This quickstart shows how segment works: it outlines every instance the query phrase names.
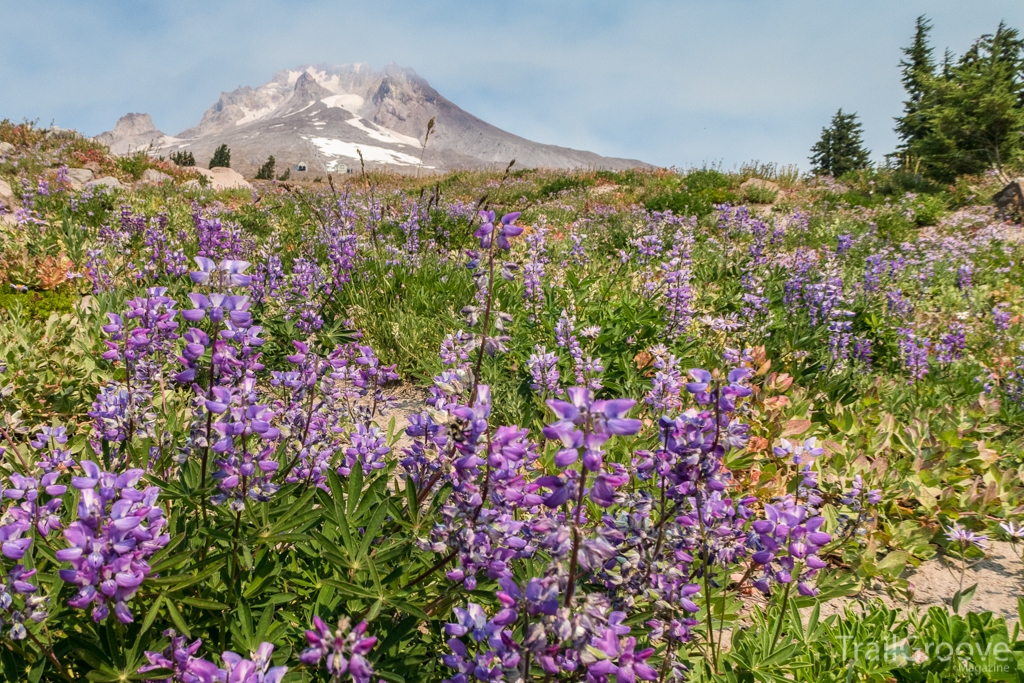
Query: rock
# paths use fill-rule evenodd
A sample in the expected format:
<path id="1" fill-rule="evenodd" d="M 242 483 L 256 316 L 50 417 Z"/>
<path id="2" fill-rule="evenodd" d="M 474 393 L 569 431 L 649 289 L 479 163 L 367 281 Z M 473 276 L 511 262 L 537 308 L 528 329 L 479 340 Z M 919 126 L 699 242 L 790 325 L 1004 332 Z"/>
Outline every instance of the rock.
<path id="1" fill-rule="evenodd" d="M 127 155 L 137 151 L 144 150 L 164 144 L 168 137 L 156 128 L 148 114 L 140 113 L 130 113 L 120 118 L 113 130 L 102 133 L 96 136 L 94 140 L 109 147 L 111 153 L 117 155 Z"/>
<path id="2" fill-rule="evenodd" d="M 1008 184 L 992 198 L 997 207 L 999 213 L 1006 215 L 1016 214 L 1020 216 L 1024 216 L 1024 177 L 1013 180 Z"/>
<path id="3" fill-rule="evenodd" d="M 15 150 L 15 146 L 8 142 L 0 142 L 0 155 L 7 155 L 12 154 Z"/>
<path id="4" fill-rule="evenodd" d="M 12 210 L 16 202 L 14 194 L 9 183 L 1 178 L 0 179 L 0 202 L 7 210 Z"/>
<path id="5" fill-rule="evenodd" d="M 69 168 L 67 174 L 72 190 L 80 190 L 84 188 L 86 184 L 94 179 L 94 174 L 92 170 L 85 168 Z"/>
<path id="6" fill-rule="evenodd" d="M 91 182 L 91 185 L 107 187 L 114 189 L 123 189 L 123 185 L 118 179 L 111 176 L 106 176 Z"/>
<path id="7" fill-rule="evenodd" d="M 97 162 L 91 161 L 83 164 L 83 168 L 90 170 L 95 174 L 99 174 L 101 171 L 101 165 Z"/>
<path id="8" fill-rule="evenodd" d="M 741 184 L 740 190 L 744 198 L 752 204 L 758 204 L 771 205 L 776 199 L 780 189 L 778 185 L 774 182 L 758 178 L 750 178 Z"/>
<path id="9" fill-rule="evenodd" d="M 182 188 L 195 189 L 201 189 L 201 185 L 199 181 L 195 179 L 192 179 L 185 182 L 181 185 Z"/>
<path id="10" fill-rule="evenodd" d="M 169 175 L 155 169 L 146 169 L 142 177 L 142 182 L 146 183 L 161 184 L 172 179 Z"/>
<path id="11" fill-rule="evenodd" d="M 777 183 L 759 178 L 749 178 L 740 185 L 740 189 L 745 191 L 749 188 L 763 189 L 777 192 L 781 189 Z"/>
<path id="12" fill-rule="evenodd" d="M 5 214 L 0 214 L 0 225 L 4 226 L 13 227 L 17 225 L 17 220 L 14 214 L 10 213 Z"/>
<path id="13" fill-rule="evenodd" d="M 196 166 L 194 170 L 198 172 L 209 180 L 209 188 L 216 191 L 228 189 L 250 189 L 251 185 L 247 182 L 241 174 L 229 168 L 221 167 L 217 167 L 213 169 L 207 169 Z"/>

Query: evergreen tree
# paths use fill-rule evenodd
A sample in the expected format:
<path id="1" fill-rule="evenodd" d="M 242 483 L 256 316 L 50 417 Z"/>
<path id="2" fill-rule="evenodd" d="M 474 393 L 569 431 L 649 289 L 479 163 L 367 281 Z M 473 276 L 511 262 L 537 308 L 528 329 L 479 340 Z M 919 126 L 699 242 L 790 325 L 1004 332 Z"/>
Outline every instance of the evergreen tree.
<path id="1" fill-rule="evenodd" d="M 171 161 L 180 167 L 194 167 L 195 163 L 194 154 L 190 151 L 176 151 L 170 153 L 169 157 Z"/>
<path id="2" fill-rule="evenodd" d="M 995 33 L 981 36 L 959 60 L 944 67 L 944 76 L 932 80 L 931 91 L 925 94 L 921 111 L 925 123 L 923 136 L 908 143 L 906 151 L 920 159 L 926 172 L 937 179 L 950 181 L 959 175 L 981 173 L 992 167 L 1001 173 L 1005 165 L 1020 157 L 1024 151 L 1024 42 L 1017 31 L 1001 23 Z"/>
<path id="3" fill-rule="evenodd" d="M 256 179 L 265 180 L 273 180 L 275 173 L 275 159 L 273 155 L 271 155 L 258 171 L 255 177 Z"/>
<path id="4" fill-rule="evenodd" d="M 230 150 L 226 144 L 222 144 L 216 149 L 212 158 L 209 164 L 209 168 L 221 167 L 230 168 Z"/>
<path id="5" fill-rule="evenodd" d="M 927 134 L 927 117 L 924 110 L 926 96 L 932 91 L 935 74 L 935 65 L 933 59 L 933 48 L 927 43 L 932 26 L 925 16 L 921 15 L 916 19 L 915 34 L 911 46 L 903 49 L 905 57 L 900 63 L 902 74 L 902 83 L 907 94 L 907 99 L 904 103 L 904 115 L 896 119 L 896 131 L 902 142 L 900 149 L 904 152 Z"/>
<path id="6" fill-rule="evenodd" d="M 281 181 L 285 181 L 289 180 L 291 168 L 289 167 L 290 168 L 286 168 L 284 173 L 279 176 L 278 175 L 278 180 Z"/>
<path id="7" fill-rule="evenodd" d="M 862 126 L 857 120 L 857 113 L 845 114 L 840 108 L 832 119 L 829 127 L 823 128 L 821 138 L 811 149 L 812 154 L 810 158 L 813 172 L 822 175 L 830 175 L 837 178 L 850 171 L 861 169 L 868 166 L 870 152 L 864 148 L 862 138 Z"/>

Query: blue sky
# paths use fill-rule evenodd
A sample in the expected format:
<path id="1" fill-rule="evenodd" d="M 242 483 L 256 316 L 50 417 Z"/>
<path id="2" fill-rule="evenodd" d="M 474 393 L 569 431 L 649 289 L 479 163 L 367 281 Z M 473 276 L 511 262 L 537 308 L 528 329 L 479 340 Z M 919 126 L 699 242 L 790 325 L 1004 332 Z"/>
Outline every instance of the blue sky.
<path id="1" fill-rule="evenodd" d="M 530 139 L 682 168 L 711 162 L 730 169 L 749 159 L 806 165 L 808 150 L 837 108 L 860 113 L 868 146 L 877 160 L 896 145 L 891 118 L 900 112 L 902 96 L 897 66 L 918 14 L 927 14 L 934 22 L 933 41 L 939 54 L 947 47 L 960 54 L 978 35 L 994 31 L 1000 19 L 1024 31 L 1024 3 L 1020 0 L 886 1 L 776 0 L 611 0 L 467 0 L 324 2 L 313 0 L 52 0 L 41 2 L 0 0 L 0 117 L 34 119 L 95 134 L 110 128 L 127 111 L 148 112 L 162 131 L 174 134 L 195 123 L 223 90 L 266 82 L 275 71 L 304 64 L 367 62 L 376 67 L 392 62 L 413 68 L 447 98 L 490 123 Z"/>

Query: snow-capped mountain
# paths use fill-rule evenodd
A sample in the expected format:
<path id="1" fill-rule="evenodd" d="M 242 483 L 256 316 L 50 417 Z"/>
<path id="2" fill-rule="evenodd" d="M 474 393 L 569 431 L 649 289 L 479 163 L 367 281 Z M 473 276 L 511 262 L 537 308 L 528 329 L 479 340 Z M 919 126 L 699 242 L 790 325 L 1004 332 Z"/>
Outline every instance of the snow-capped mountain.
<path id="1" fill-rule="evenodd" d="M 581 168 L 621 168 L 646 166 L 640 161 L 603 157 L 597 154 L 529 141 L 490 125 L 448 101 L 410 69 L 389 65 L 378 72 L 364 64 L 336 66 L 309 66 L 278 72 L 269 82 L 256 88 L 246 86 L 222 95 L 196 125 L 171 138 L 155 128 L 147 115 L 130 114 L 120 120 L 114 130 L 96 137 L 118 153 L 149 146 L 157 155 L 182 150 L 192 151 L 198 163 L 203 164 L 220 144 L 227 144 L 231 150 L 232 167 L 251 174 L 271 155 L 275 157 L 279 171 L 305 162 L 311 174 L 359 167 L 359 152 L 368 167 L 414 168 L 419 165 L 423 139 L 430 118 L 436 119 L 423 159 L 424 168 L 503 167 L 514 158 L 518 167 Z"/>

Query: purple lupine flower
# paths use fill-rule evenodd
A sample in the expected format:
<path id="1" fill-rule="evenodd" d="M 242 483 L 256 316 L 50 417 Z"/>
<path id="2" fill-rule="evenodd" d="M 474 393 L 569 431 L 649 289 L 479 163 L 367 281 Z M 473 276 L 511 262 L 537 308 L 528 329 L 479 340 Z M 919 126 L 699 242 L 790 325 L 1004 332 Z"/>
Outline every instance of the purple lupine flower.
<path id="1" fill-rule="evenodd" d="M 971 264 L 963 264 L 958 269 L 956 279 L 956 285 L 959 290 L 966 295 L 969 294 L 973 286 L 973 277 L 974 269 Z"/>
<path id="2" fill-rule="evenodd" d="M 881 490 L 877 489 L 872 489 L 865 492 L 865 488 L 862 475 L 856 474 L 852 483 L 850 491 L 844 493 L 841 497 L 841 502 L 857 512 L 861 512 L 866 505 L 877 505 L 881 500 Z"/>
<path id="3" fill-rule="evenodd" d="M 560 388 L 560 375 L 557 365 L 559 358 L 554 352 L 548 352 L 544 345 L 537 344 L 534 349 L 534 353 L 530 355 L 527 364 L 532 379 L 531 388 L 543 396 L 556 394 Z"/>
<path id="4" fill-rule="evenodd" d="M 480 239 L 480 249 L 491 249 L 492 239 L 500 250 L 510 250 L 509 238 L 519 236 L 523 231 L 523 227 L 514 224 L 521 214 L 521 212 L 513 212 L 503 215 L 499 223 L 495 227 L 495 213 L 491 211 L 480 211 L 479 215 L 483 222 L 473 234 Z M 495 241 L 494 237 L 495 233 L 497 237 Z"/>
<path id="5" fill-rule="evenodd" d="M 15 642 L 26 639 L 29 633 L 25 622 L 41 623 L 48 617 L 48 597 L 36 594 L 38 588 L 29 581 L 36 573 L 36 569 L 28 570 L 21 564 L 17 564 L 8 573 L 5 581 L 0 581 L 0 627 L 9 626 L 8 637 Z"/>
<path id="6" fill-rule="evenodd" d="M 928 359 L 931 342 L 926 338 L 921 338 L 910 328 L 898 328 L 898 345 L 902 355 L 904 367 L 910 374 L 910 384 L 922 379 L 929 373 L 929 366 Z"/>
<path id="7" fill-rule="evenodd" d="M 644 402 L 650 406 L 653 411 L 665 413 L 675 412 L 682 408 L 681 391 L 683 386 L 683 382 L 678 360 L 675 355 L 670 353 L 664 345 L 657 345 L 649 350 L 654 359 L 653 366 L 656 372 L 652 382 L 652 389 L 645 395 Z"/>
<path id="8" fill-rule="evenodd" d="M 185 637 L 177 635 L 173 628 L 163 632 L 164 636 L 170 639 L 168 646 L 161 651 L 145 651 L 145 657 L 150 663 L 139 668 L 137 673 L 147 673 L 159 670 L 165 670 L 171 672 L 169 677 L 149 679 L 151 683 L 205 683 L 223 680 L 224 672 L 212 662 L 195 656 L 202 644 L 202 640 L 198 639 L 188 644 Z"/>
<path id="9" fill-rule="evenodd" d="M 386 463 L 382 458 L 392 450 L 386 444 L 387 436 L 376 426 L 366 426 L 362 424 L 358 424 L 355 431 L 348 435 L 352 446 L 344 450 L 345 462 L 337 468 L 338 473 L 347 476 L 351 473 L 352 468 L 358 465 L 362 467 L 364 474 L 386 467 Z"/>
<path id="10" fill-rule="evenodd" d="M 446 624 L 445 631 L 450 637 L 447 643 L 452 653 L 442 656 L 442 664 L 458 672 L 450 679 L 445 680 L 454 683 L 467 682 L 469 674 L 483 681 L 502 679 L 506 674 L 515 674 L 520 661 L 520 655 L 513 643 L 510 629 L 504 628 L 515 621 L 516 611 L 507 607 L 489 620 L 479 604 L 469 603 L 465 609 L 455 607 L 457 622 Z"/>
<path id="11" fill-rule="evenodd" d="M 531 323 L 543 312 L 545 297 L 543 286 L 543 279 L 545 275 L 545 269 L 550 260 L 547 255 L 546 240 L 547 229 L 542 216 L 534 229 L 526 236 L 527 254 L 523 269 L 524 299 Z"/>
<path id="12" fill-rule="evenodd" d="M 332 631 L 320 617 L 313 616 L 313 630 L 306 630 L 306 636 L 309 647 L 299 655 L 300 661 L 308 665 L 318 665 L 323 661 L 323 666 L 334 681 L 341 681 L 347 672 L 356 683 L 369 683 L 372 675 L 372 667 L 365 657 L 377 643 L 377 637 L 366 636 L 367 625 L 365 621 L 350 629 L 348 619 L 344 618 L 340 620 L 336 629 Z"/>
<path id="13" fill-rule="evenodd" d="M 936 360 L 943 365 L 947 365 L 955 361 L 960 360 L 966 348 L 966 329 L 963 324 L 955 323 L 950 326 L 950 332 L 940 335 L 936 350 Z"/>
<path id="14" fill-rule="evenodd" d="M 995 306 L 992 311 L 993 320 L 993 324 L 998 332 L 1005 332 L 1009 330 L 1012 318 L 1012 314 L 1004 302 Z"/>
<path id="15" fill-rule="evenodd" d="M 59 561 L 71 563 L 73 569 L 62 569 L 59 573 L 63 580 L 79 587 L 79 593 L 67 603 L 81 610 L 93 603 L 92 618 L 99 623 L 109 615 L 109 604 L 113 602 L 115 615 L 123 623 L 130 623 L 134 620 L 126 602 L 137 592 L 150 570 L 147 559 L 167 543 L 170 536 L 161 533 L 165 523 L 162 509 L 156 504 L 160 489 L 152 485 L 141 491 L 135 488 L 144 472 L 135 468 L 120 474 L 104 472 L 92 461 L 81 461 L 83 476 L 73 476 L 72 485 L 79 490 L 78 518 L 63 531 L 70 547 L 57 551 L 56 557 Z"/>
<path id="16" fill-rule="evenodd" d="M 636 638 L 632 637 L 621 638 L 613 629 L 605 629 L 602 635 L 591 638 L 590 645 L 583 658 L 583 662 L 587 667 L 588 680 L 598 683 L 604 683 L 614 676 L 617 683 L 634 683 L 636 679 L 651 681 L 658 680 L 658 672 L 645 662 L 654 652 L 654 647 L 635 652 Z"/>

